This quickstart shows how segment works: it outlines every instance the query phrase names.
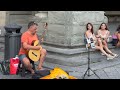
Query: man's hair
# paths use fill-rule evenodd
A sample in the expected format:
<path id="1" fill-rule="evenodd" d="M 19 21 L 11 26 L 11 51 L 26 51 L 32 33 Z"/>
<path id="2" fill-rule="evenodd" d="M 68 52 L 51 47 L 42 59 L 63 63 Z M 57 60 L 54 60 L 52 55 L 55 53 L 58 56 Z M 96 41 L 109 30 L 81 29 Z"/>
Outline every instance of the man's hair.
<path id="1" fill-rule="evenodd" d="M 28 28 L 29 30 L 30 26 L 36 25 L 37 26 L 39 25 L 34 21 L 30 21 L 28 24 Z"/>

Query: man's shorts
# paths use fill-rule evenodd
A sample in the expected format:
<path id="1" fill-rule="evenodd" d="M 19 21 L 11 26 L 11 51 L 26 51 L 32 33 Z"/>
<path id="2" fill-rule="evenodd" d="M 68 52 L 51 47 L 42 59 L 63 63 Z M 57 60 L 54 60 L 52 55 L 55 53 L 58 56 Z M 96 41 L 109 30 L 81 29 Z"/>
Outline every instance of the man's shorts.
<path id="1" fill-rule="evenodd" d="M 24 54 L 20 55 L 19 56 L 19 60 L 22 61 L 25 57 L 26 59 L 26 55 Z"/>

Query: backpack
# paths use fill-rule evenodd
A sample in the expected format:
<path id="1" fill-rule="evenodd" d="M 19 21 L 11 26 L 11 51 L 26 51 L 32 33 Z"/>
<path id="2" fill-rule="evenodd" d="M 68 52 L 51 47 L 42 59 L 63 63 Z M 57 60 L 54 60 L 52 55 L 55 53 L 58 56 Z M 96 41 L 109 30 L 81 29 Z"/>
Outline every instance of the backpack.
<path id="1" fill-rule="evenodd" d="M 112 37 L 112 43 L 111 41 L 112 45 L 112 46 L 116 46 L 117 42 L 118 44 L 118 39 L 116 35 L 113 34 Z"/>

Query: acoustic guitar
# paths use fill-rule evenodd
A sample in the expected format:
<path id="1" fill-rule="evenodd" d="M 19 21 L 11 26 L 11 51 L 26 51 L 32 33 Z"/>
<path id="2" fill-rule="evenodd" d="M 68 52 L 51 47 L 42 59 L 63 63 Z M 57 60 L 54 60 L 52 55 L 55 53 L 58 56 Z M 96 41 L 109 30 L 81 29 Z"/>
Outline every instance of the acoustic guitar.
<path id="1" fill-rule="evenodd" d="M 42 47 L 40 44 L 41 44 L 42 40 L 43 39 L 47 29 L 46 29 L 48 25 L 46 22 L 44 28 L 45 28 L 44 32 L 42 34 L 40 41 L 38 40 L 36 40 L 32 42 L 32 46 L 40 46 L 40 49 L 38 50 L 30 50 L 28 51 L 28 55 L 29 59 L 30 59 L 35 62 L 36 62 L 40 59 L 40 55 Z"/>

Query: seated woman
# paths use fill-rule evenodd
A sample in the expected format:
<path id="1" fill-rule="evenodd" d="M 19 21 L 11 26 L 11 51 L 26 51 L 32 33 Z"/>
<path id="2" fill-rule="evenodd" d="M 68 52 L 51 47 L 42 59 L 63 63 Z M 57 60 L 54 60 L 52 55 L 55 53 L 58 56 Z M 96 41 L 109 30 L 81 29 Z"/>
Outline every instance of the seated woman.
<path id="1" fill-rule="evenodd" d="M 115 58 L 116 54 L 112 53 L 105 45 L 103 45 L 101 40 L 97 34 L 97 39 L 94 33 L 93 26 L 91 23 L 88 23 L 86 26 L 87 31 L 85 33 L 86 38 L 90 39 L 91 37 L 93 39 L 95 46 L 94 48 L 98 50 L 99 50 L 106 55 L 107 59 L 107 60 Z M 104 49 L 105 49 L 105 50 L 104 51 Z M 106 53 L 106 51 L 107 51 L 107 52 Z"/>
<path id="2" fill-rule="evenodd" d="M 107 47 L 108 47 L 108 44 L 107 43 L 110 35 L 110 31 L 109 31 L 107 26 L 106 23 L 102 23 L 99 28 L 98 32 L 97 33 L 98 35 L 101 39 L 103 44 Z"/>
<path id="3" fill-rule="evenodd" d="M 116 46 L 119 47 L 120 47 L 120 30 L 117 34 L 118 41 Z"/>
<path id="4" fill-rule="evenodd" d="M 111 42 L 113 47 L 114 46 L 119 47 L 118 46 L 120 45 L 117 46 L 118 42 L 118 36 L 117 35 L 119 31 L 120 33 L 120 25 L 119 25 L 116 31 L 113 33 L 112 38 L 112 42 Z"/>
<path id="5" fill-rule="evenodd" d="M 97 31 L 98 37 L 100 37 L 101 40 L 103 45 L 104 45 L 104 49 L 108 52 L 111 52 L 111 56 L 112 55 L 116 57 L 119 55 L 112 53 L 108 48 L 108 43 L 107 43 L 110 35 L 110 31 L 109 31 L 106 23 L 102 23 L 99 28 L 98 33 Z M 102 55 L 104 55 L 103 52 Z"/>
<path id="6" fill-rule="evenodd" d="M 115 35 L 117 38 L 117 40 L 116 47 L 120 47 L 120 25 L 119 25 L 115 33 Z"/>

